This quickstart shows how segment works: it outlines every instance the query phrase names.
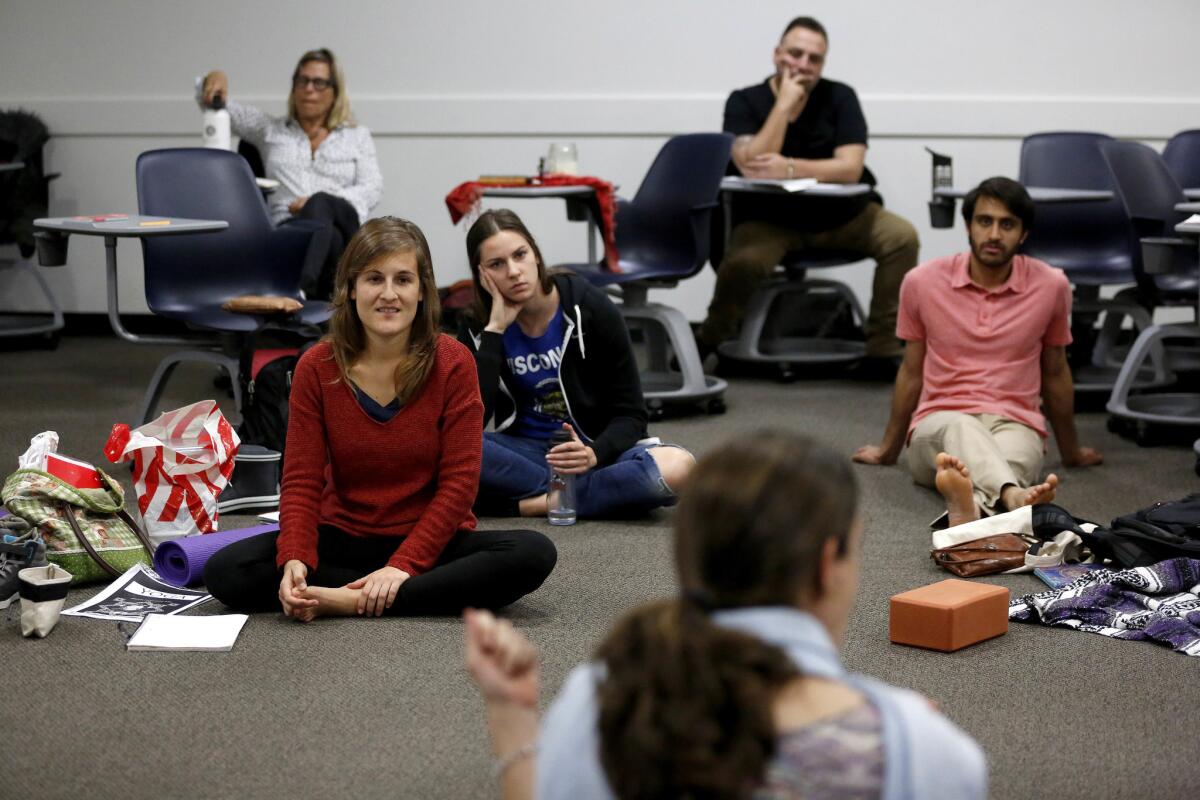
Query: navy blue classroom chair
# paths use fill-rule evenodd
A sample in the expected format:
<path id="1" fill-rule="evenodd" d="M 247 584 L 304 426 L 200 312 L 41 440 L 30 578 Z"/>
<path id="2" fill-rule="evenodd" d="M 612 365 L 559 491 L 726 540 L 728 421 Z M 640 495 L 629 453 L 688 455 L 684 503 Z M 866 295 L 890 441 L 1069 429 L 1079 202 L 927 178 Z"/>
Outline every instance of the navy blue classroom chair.
<path id="1" fill-rule="evenodd" d="M 1170 172 L 1180 186 L 1185 189 L 1193 189 L 1200 188 L 1200 128 L 1178 132 L 1168 141 L 1163 152 L 1163 158 Z"/>
<path id="2" fill-rule="evenodd" d="M 146 302 L 152 313 L 186 324 L 196 335 L 154 339 L 148 343 L 169 343 L 191 346 L 168 355 L 160 362 L 147 390 L 140 413 L 141 423 L 149 420 L 175 367 L 182 361 L 211 362 L 229 374 L 238 411 L 243 407 L 238 369 L 240 348 L 245 337 L 273 318 L 226 312 L 220 307 L 226 300 L 243 295 L 271 295 L 300 299 L 300 280 L 306 254 L 314 236 L 329 235 L 324 223 L 273 225 L 247 162 L 238 154 L 216 149 L 182 148 L 148 151 L 137 157 L 136 172 L 139 212 L 144 215 L 225 220 L 230 227 L 217 233 L 142 238 Z M 325 301 L 304 301 L 304 308 L 289 319 L 296 324 L 316 326 L 327 321 L 332 310 Z"/>
<path id="3" fill-rule="evenodd" d="M 621 273 L 602 272 L 593 265 L 564 265 L 584 275 L 592 284 L 620 292 L 622 316 L 642 333 L 646 348 L 646 362 L 640 373 L 648 408 L 653 414 L 665 404 L 705 404 L 710 413 L 724 412 L 725 380 L 705 375 L 691 328 L 681 310 L 646 299 L 650 288 L 669 288 L 696 274 L 708 262 L 711 220 L 718 201 L 721 181 L 730 157 L 733 136 L 722 132 L 678 135 L 664 143 L 632 200 L 617 199 L 615 235 Z M 672 369 L 671 352 L 679 368 Z"/>
<path id="4" fill-rule="evenodd" d="M 1190 324 L 1154 325 L 1143 331 L 1129 351 L 1106 408 L 1118 420 L 1131 420 L 1137 441 L 1144 442 L 1150 424 L 1191 426 L 1200 424 L 1200 394 L 1180 392 L 1134 393 L 1134 376 L 1148 357 L 1166 339 L 1200 340 L 1200 297 L 1197 293 L 1200 274 L 1200 252 L 1196 240 L 1177 237 L 1174 228 L 1186 215 L 1174 210 L 1175 205 L 1184 201 L 1184 194 L 1158 153 L 1141 143 L 1111 141 L 1099 145 L 1112 173 L 1119 195 L 1142 244 L 1141 257 L 1134 259 L 1135 275 L 1144 297 L 1158 305 L 1195 307 L 1198 320 Z M 1172 368 L 1196 369 L 1196 351 L 1173 348 L 1167 354 Z"/>
<path id="5" fill-rule="evenodd" d="M 1114 139 L 1109 135 L 1090 132 L 1044 132 L 1023 139 L 1018 180 L 1025 186 L 1114 191 L 1112 200 L 1038 204 L 1033 228 L 1022 251 L 1063 270 L 1073 286 L 1075 317 L 1085 319 L 1089 329 L 1095 313 L 1104 313 L 1103 327 L 1091 351 L 1090 364 L 1076 364 L 1074 374 L 1076 391 L 1111 391 L 1123 360 L 1114 347 L 1124 318 L 1130 316 L 1137 334 L 1152 324 L 1151 314 L 1139 300 L 1135 285 L 1134 260 L 1139 256 L 1139 245 L 1099 146 Z M 1159 357 L 1151 370 L 1138 373 L 1138 387 L 1162 386 L 1174 380 Z M 1110 299 L 1100 299 L 1100 289 L 1106 286 L 1130 286 Z"/>

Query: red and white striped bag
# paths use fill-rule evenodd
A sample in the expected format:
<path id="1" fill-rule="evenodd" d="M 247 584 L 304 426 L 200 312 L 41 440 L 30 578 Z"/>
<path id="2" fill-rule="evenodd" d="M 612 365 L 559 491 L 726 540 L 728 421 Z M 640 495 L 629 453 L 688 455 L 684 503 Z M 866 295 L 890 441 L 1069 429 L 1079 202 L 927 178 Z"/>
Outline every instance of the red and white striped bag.
<path id="1" fill-rule="evenodd" d="M 197 533 L 209 533 L 217 530 L 217 496 L 227 486 L 241 440 L 212 399 L 164 413 L 156 419 L 132 431 L 124 424 L 115 424 L 104 452 L 113 464 L 132 459 L 134 486 L 139 508 L 147 533 L 155 543 Z"/>

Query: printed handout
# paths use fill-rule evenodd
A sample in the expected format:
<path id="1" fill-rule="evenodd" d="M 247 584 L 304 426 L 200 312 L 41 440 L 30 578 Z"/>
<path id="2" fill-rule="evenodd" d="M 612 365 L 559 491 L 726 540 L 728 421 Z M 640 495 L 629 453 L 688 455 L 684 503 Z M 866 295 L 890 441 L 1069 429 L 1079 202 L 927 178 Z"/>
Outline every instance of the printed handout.
<path id="1" fill-rule="evenodd" d="M 101 592 L 83 603 L 62 611 L 63 615 L 79 616 L 126 622 L 140 622 L 148 614 L 173 615 L 197 606 L 212 598 L 211 594 L 172 586 L 159 580 L 143 563 L 132 567 Z"/>

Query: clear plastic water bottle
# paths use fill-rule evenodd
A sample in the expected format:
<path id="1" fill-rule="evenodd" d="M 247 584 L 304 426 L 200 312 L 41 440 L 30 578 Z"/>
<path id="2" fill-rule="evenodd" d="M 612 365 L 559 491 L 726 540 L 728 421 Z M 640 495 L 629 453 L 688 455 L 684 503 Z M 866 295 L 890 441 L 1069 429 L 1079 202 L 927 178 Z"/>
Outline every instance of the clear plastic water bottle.
<path id="1" fill-rule="evenodd" d="M 548 508 L 548 522 L 553 525 L 573 525 L 576 521 L 575 475 L 561 473 L 551 467 L 547 494 Z M 551 436 L 551 448 L 560 444 L 573 441 L 569 432 L 565 430 L 558 430 Z"/>

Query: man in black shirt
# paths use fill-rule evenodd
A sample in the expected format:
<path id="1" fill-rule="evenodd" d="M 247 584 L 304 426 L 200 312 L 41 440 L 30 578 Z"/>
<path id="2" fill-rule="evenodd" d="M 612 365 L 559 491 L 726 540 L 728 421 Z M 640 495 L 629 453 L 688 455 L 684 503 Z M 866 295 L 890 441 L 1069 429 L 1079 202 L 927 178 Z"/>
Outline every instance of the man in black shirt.
<path id="1" fill-rule="evenodd" d="M 915 229 L 906 220 L 884 209 L 875 191 L 854 198 L 742 195 L 734 206 L 734 223 L 706 319 L 697 336 L 702 355 L 712 351 L 720 342 L 735 335 L 751 295 L 766 280 L 788 252 L 809 248 L 852 252 L 876 260 L 876 267 L 866 333 L 867 359 L 893 368 L 904 348 L 895 333 L 899 288 L 905 273 L 917 264 L 919 243 Z M 761 84 L 734 91 L 726 102 L 723 129 L 737 136 L 733 149 L 733 165 L 745 177 L 782 179 L 811 177 L 826 183 L 874 183 L 874 177 L 864 165 L 868 128 L 853 88 L 821 77 L 828 45 L 825 27 L 809 16 L 790 21 L 774 53 L 776 73 Z"/>

